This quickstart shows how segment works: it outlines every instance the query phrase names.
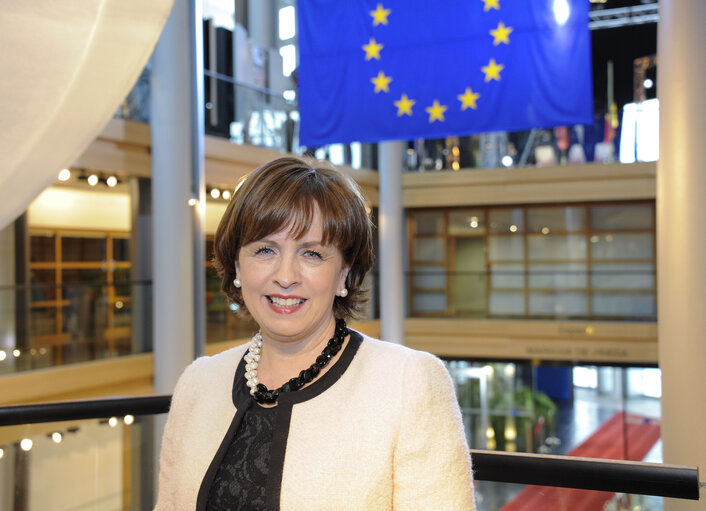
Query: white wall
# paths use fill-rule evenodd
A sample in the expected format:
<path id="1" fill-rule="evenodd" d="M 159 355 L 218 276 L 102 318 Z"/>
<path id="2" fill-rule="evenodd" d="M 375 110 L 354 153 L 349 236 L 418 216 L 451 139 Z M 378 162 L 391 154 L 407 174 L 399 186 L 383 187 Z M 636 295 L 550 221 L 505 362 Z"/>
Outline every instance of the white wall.
<path id="1" fill-rule="evenodd" d="M 78 190 L 58 187 L 49 187 L 40 194 L 30 206 L 28 211 L 30 227 L 46 227 L 70 229 L 90 229 L 120 231 L 130 231 L 130 198 L 128 194 Z"/>
<path id="2" fill-rule="evenodd" d="M 29 206 L 29 223 L 31 227 L 41 227 L 71 229 L 92 229 L 114 231 L 130 231 L 130 196 L 126 193 L 112 192 L 88 191 L 57 187 L 49 187 Z M 205 230 L 206 234 L 214 234 L 228 203 L 227 201 L 206 201 L 206 223 Z M 2 235 L 0 233 L 0 274 L 3 266 Z"/>

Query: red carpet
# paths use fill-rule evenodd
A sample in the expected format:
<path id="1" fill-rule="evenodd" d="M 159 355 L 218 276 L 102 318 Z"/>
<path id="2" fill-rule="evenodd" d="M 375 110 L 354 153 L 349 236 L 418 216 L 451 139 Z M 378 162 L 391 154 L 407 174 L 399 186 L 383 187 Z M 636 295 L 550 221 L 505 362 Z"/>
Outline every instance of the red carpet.
<path id="1" fill-rule="evenodd" d="M 643 416 L 618 412 L 582 443 L 567 453 L 569 456 L 640 461 L 644 458 L 660 437 L 660 428 L 657 422 Z M 528 486 L 500 511 L 602 511 L 605 503 L 613 497 L 615 493 L 539 486 Z M 625 443 L 625 431 L 627 431 L 627 447 Z"/>

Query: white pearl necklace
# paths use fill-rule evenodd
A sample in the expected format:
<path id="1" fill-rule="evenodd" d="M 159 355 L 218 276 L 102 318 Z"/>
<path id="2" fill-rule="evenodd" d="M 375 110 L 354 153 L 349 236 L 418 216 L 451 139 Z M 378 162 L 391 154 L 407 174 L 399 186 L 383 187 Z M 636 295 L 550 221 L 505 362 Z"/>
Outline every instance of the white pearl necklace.
<path id="1" fill-rule="evenodd" d="M 261 334 L 258 332 L 253 336 L 247 354 L 243 357 L 246 362 L 245 371 L 246 384 L 250 389 L 250 394 L 254 396 L 255 392 L 256 392 L 259 381 L 257 377 L 257 368 L 259 363 L 262 344 L 263 344 Z"/>

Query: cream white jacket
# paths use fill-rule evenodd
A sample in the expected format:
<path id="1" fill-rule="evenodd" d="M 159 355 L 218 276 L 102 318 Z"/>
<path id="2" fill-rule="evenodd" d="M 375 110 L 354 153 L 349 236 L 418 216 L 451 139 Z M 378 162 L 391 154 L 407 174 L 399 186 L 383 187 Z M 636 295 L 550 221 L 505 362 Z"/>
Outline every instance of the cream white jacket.
<path id="1" fill-rule="evenodd" d="M 321 378 L 302 390 L 280 395 L 273 437 L 267 488 L 268 510 L 338 510 L 474 510 L 473 487 L 470 456 L 451 379 L 441 361 L 430 354 L 373 339 L 351 331 L 351 338 L 337 362 Z M 186 369 L 177 383 L 162 442 L 157 511 L 205 509 L 210 487 L 218 467 L 245 410 L 253 402 L 245 390 L 243 356 L 247 346 L 240 346 L 215 356 L 199 358 Z"/>

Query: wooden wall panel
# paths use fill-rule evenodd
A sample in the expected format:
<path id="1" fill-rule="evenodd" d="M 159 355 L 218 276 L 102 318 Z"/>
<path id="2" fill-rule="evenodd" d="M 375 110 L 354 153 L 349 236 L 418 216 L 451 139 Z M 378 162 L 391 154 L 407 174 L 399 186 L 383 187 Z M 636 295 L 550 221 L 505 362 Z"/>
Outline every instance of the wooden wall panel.
<path id="1" fill-rule="evenodd" d="M 561 361 L 618 363 L 636 363 L 657 364 L 657 323 L 644 323 L 581 321 L 564 322 L 560 321 L 486 320 L 473 320 L 438 318 L 408 318 L 405 323 L 407 345 L 413 348 L 431 352 L 441 356 L 465 358 Z"/>
<path id="2" fill-rule="evenodd" d="M 403 202 L 405 207 L 426 207 L 511 204 L 529 204 L 619 200 L 654 199 L 656 167 L 654 162 L 647 163 L 598 165 L 594 164 L 560 166 L 556 167 L 476 170 L 456 172 L 440 172 L 406 173 L 403 177 Z"/>

